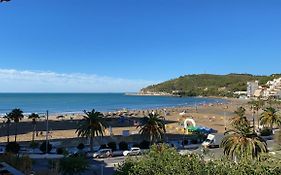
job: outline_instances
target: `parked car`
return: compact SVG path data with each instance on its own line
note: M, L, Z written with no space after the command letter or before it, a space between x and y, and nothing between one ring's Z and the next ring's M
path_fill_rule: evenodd
M96 152L93 154L93 158L105 158L112 157L113 154L111 149L100 149L100 150Z
M123 152L123 155L126 156L131 156L140 155L141 153L141 149L137 147L132 147L131 149Z
M219 148L219 146L221 142L223 137L221 136L210 134L209 134L207 138L202 144L203 147L208 148Z

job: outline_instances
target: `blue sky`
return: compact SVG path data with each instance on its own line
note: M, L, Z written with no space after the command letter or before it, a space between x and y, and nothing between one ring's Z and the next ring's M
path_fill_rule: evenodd
M143 86L187 74L206 73L220 74L235 73L269 74L280 72L281 46L281 0L263 0L163 0L50 0L46 1L30 0L13 0L8 3L0 3L0 73L3 77L0 82L8 84L6 88L0 87L0 91L131 91L136 91ZM27 77L25 86L16 88L14 86L22 76L45 75L36 79L47 79L50 74L60 77L72 77L73 84L66 84L72 87L68 89L62 85L58 87L54 85L57 81L41 82L36 82L31 77ZM86 82L76 85L75 80L82 80L81 75L95 82L103 80L104 86L89 88L85 88ZM112 84L108 81L119 80Z

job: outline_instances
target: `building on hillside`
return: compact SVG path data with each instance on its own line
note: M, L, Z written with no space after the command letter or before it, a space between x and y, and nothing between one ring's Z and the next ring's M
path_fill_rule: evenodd
M266 97L281 98L281 78L279 78L268 82L267 83L266 85L268 86L267 91L266 89L265 94L264 96Z
M236 91L232 94L240 96L242 95L246 95L245 96L247 95L247 91Z
M251 82L247 82L247 96L250 97L254 97L255 93L256 89L257 91L259 87L259 82L257 81L253 81Z

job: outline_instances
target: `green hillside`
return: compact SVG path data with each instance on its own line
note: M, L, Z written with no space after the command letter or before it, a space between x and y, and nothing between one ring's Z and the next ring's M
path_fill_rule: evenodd
M152 85L148 87L141 90L143 93L150 92L163 92L172 93L176 91L177 94L185 96L226 96L231 97L233 96L233 92L238 91L247 91L247 82L250 81L258 80L261 85L266 84L266 82L280 76L276 74L269 76L258 76L247 74L233 74L223 75L201 74L198 75L189 75L178 77L180 78L170 80L156 85Z

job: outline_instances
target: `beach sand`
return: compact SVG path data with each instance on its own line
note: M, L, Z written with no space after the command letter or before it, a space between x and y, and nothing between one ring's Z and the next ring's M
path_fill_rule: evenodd
M230 99L227 104L211 104L203 105L195 107L186 107L166 108L165 111L171 114L165 116L165 120L169 123L166 125L167 133L174 134L184 134L183 128L178 123L185 118L193 118L197 125L212 128L216 130L220 133L222 133L225 131L225 127L229 129L229 120L234 114L233 112L240 106L246 106L247 101L243 100L234 99ZM61 119L57 119L56 116L50 116L50 122L54 122L61 126L58 127L58 129L54 129L50 128L50 139L69 139L78 137L75 131L75 127L78 121L78 120L82 118L80 114L78 115L68 115ZM31 122L26 119L20 122L25 122L25 125L30 125L29 131L24 127L20 128L22 124L19 124L19 127L23 133L18 135L18 141L30 141L32 137L32 133L30 129L32 127ZM138 133L139 130L134 126L116 126L115 127L113 123L112 130L113 135L122 135L123 130L128 130L132 133ZM45 128L43 124L39 129L43 132L34 139L38 140L45 140ZM131 111L128 113L133 113L141 117L143 113L152 112L146 110L144 111ZM6 142L6 136L0 136L0 143ZM178 114L184 111L186 111L186 115L187 116L183 117ZM165 115L163 114L164 109L158 109L157 112L161 111L160 112L161 115ZM105 135L110 135L109 130L107 130ZM11 133L10 140L13 141L13 136ZM247 115L250 117L251 115L248 111ZM72 127L67 128L67 125L71 125ZM118 119L114 117L113 121ZM44 122L41 123L44 124ZM66 127L66 129L63 128Z

